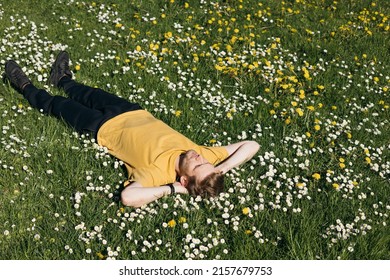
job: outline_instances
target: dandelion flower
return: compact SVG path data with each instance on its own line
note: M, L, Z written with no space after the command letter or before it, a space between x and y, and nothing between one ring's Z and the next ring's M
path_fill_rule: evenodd
M174 219L170 220L167 224L168 226L172 228L176 226L176 221Z
M242 209L242 213L245 215L248 215L250 212L250 208L248 207L246 207Z
M312 176L312 178L316 179L314 180L319 180L321 177L322 176L318 173L314 173Z

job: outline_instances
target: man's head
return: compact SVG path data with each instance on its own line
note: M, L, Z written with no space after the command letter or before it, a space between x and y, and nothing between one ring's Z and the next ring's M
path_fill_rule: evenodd
M190 150L180 155L179 164L179 169L180 183L187 188L189 194L194 195L199 195L203 197L210 197L218 195L223 189L224 185L224 178L222 174L218 172L216 168L204 158L193 150Z

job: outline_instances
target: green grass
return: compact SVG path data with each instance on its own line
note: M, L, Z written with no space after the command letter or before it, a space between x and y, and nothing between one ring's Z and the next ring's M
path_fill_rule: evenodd
M109 91L136 102L199 144L224 145L244 139L255 139L262 147L253 160L228 174L226 192L218 198L204 201L184 196L163 198L140 209L124 207L115 200L117 190L127 175L117 160L106 154L89 137L75 134L64 122L48 117L29 107L28 103L7 84L0 85L0 259L354 259L388 259L390 250L388 229L390 209L389 178L390 173L389 94L389 1L327 1L323 0L269 1L209 1L118 1L103 2L43 1L4 1L0 6L0 60L3 68L6 59L14 59L23 66L34 83L56 94L64 93L45 85L50 66L59 49L70 51L73 71L77 80Z

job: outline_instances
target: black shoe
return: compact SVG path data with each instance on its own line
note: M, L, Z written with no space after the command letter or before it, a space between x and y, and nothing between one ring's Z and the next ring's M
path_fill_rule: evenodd
M59 87L59 83L62 78L66 76L70 78L72 78L72 72L70 71L69 64L69 54L65 51L61 51L57 56L57 57L51 68L50 76L49 77L48 81L53 85L57 87Z
M14 88L20 92L22 92L26 85L33 83L28 79L28 78L21 68L15 61L11 60L10 60L6 62L5 67L4 79L9 81Z

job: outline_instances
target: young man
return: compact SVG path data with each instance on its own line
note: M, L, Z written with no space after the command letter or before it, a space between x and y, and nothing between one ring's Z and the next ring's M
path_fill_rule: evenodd
M222 147L211 147L199 146L161 121L155 118L138 104L130 102L97 88L87 86L72 80L72 74L69 68L69 54L63 50L57 57L52 67L49 79L50 83L66 92L69 98L51 95L46 91L35 87L16 62L9 60L5 66L5 78L9 80L12 86L17 90L27 99L31 106L40 110L44 113L63 119L79 133L89 133L97 139L98 144L107 148L110 154L123 161L127 169L129 177L121 194L121 201L128 206L139 207L155 200L165 195L177 193L188 193L192 195L200 195L204 197L218 195L223 189L223 174L235 167L251 159L258 150L260 145L253 141L244 141Z

